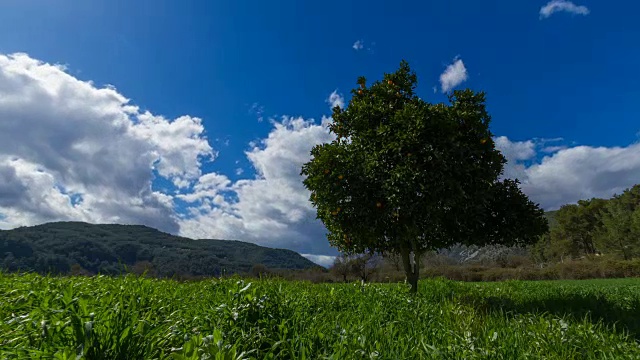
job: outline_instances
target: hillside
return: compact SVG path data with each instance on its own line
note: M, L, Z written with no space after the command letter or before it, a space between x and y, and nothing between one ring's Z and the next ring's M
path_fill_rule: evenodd
M73 268L79 271L77 264L81 266L83 271L94 273L116 274L121 272L124 266L141 268L152 266L152 272L162 277L181 276L217 276L224 273L228 274L249 271L254 264L262 264L270 268L293 269L303 269L318 266L294 251L268 248L245 242L224 240L195 240L171 235L146 226L132 225L96 225L79 222L56 222L30 227L23 227L11 230L0 231L0 268L11 271L22 270L35 271L41 273L67 273Z

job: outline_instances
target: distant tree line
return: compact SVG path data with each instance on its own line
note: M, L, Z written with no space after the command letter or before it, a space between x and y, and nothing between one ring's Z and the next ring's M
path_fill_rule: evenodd
M609 199L594 198L563 206L558 210L545 213L550 225L549 231L540 236L538 241L528 246L471 246L459 245L424 253L420 261L423 277L441 276L456 280L473 281L491 281L511 279L573 279L640 276L640 185L636 185ZM331 281L401 281L405 279L401 258L398 254L390 252L377 255L344 255L337 257L330 269ZM367 264L365 273L361 264ZM367 259L377 259L368 263Z
M584 257L605 256L625 260L629 260L640 257L640 185L636 185L609 199L593 198L589 200L582 200L575 204L564 205L557 211L553 213L553 223L549 232L543 236L540 240L532 249L532 256L539 262L555 262Z

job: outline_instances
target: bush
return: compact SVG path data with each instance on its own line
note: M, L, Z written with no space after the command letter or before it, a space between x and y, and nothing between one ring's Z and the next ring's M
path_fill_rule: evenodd
M592 259L572 260L551 265L547 267L536 267L527 259L517 255L508 257L504 267L490 266L476 264L433 266L426 267L422 272L424 278L432 278L443 277L450 280L475 282L482 281L529 280L546 280L612 278L635 277L640 276L640 260Z
M533 261L528 257L527 256L517 255L510 255L506 257L506 260L504 264L504 267L509 268L514 268L529 267L534 265Z
M270 274L269 270L265 265L261 264L254 264L250 272L252 276L258 278L265 277Z
M567 261L542 267L537 266L524 257L517 255L505 257L505 267L501 267L496 263L492 266L476 263L459 265L445 264L436 266L428 261L421 270L421 278L445 278L449 280L470 282L520 280L544 280L612 278L640 277L640 259L630 260L621 260L604 257ZM326 269L319 267L305 270L269 270L269 277L276 277L288 280L295 280L308 281L314 283L324 283L343 282L342 277L331 273ZM383 263L368 281L373 282L401 282L405 280L405 275L403 271L399 271L393 264Z
M492 268L485 270L482 274L483 276L482 281L502 281L516 278L520 278L516 274L516 270L509 268Z

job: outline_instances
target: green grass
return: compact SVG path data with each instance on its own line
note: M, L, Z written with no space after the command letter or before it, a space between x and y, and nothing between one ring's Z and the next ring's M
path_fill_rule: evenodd
M613 359L640 358L640 279L541 282L465 283L437 280L422 281L419 295L411 296L404 285L312 284L271 280L244 282L238 279L212 280L185 283L130 277L47 277L36 275L0 274L0 359L244 359Z

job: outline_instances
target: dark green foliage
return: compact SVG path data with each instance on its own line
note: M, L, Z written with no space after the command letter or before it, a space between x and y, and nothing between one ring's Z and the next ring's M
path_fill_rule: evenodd
M601 215L607 204L606 200L596 198L589 200L581 200L576 204L564 205L556 213L554 217L557 224L551 230L551 236L556 239L563 239L564 243L558 246L564 246L564 252L576 257L580 255L592 255L596 253L595 239L602 226Z
M600 219L602 223L602 229L598 244L602 252L608 252L625 259L635 258L640 256L640 185L636 185L609 200L605 211L602 212Z
M537 261L544 262L563 261L570 258L591 257L599 255L629 260L640 256L640 185L636 185L609 199L599 199L581 200L576 203L562 206L559 210L545 214L552 225L549 233L542 236L536 245L532 247L532 254Z
M526 244L534 242L548 229L542 210L521 192L516 180L499 180L506 159L495 147L489 127L490 117L486 110L484 94L470 91L454 91L447 104L431 104L416 96L417 77L404 60L397 71L368 86L364 78L358 78L359 88L352 90L353 96L345 110L338 107L333 109L333 123L329 128L338 137L333 142L316 146L311 150L312 160L303 165L304 184L311 192L311 200L317 211L317 217L327 226L329 243L347 253L379 253L394 252L400 254L410 283L417 286L418 275L410 260L411 253L417 258L426 251L444 248L457 243L490 244Z
M164 277L178 276L183 277L216 276L241 272L249 272L254 264L262 264L269 268L280 269L301 269L310 268L316 265L300 255L290 250L268 248L245 242L222 240L195 240L174 236L145 226L123 225L95 225L77 222L59 222L30 227L23 227L7 231L0 231L0 268L11 271L33 271L41 273L69 273L73 265L77 265L73 270L91 273L118 274L124 272L126 266L130 270L138 264L137 269L153 269L152 274Z

